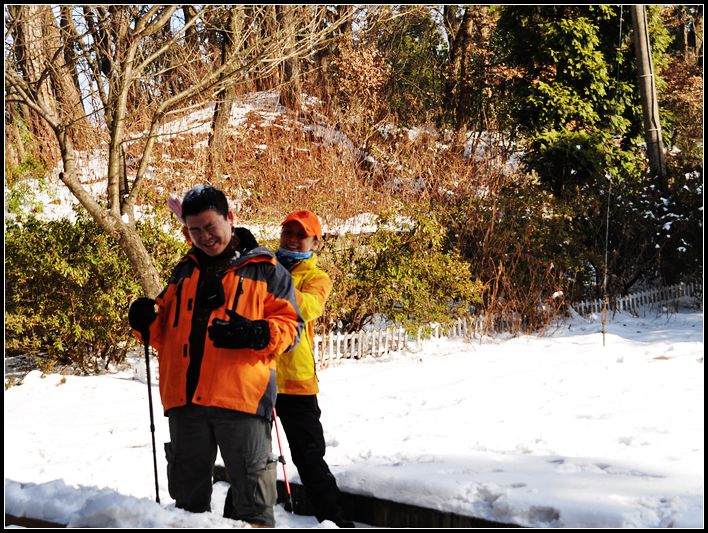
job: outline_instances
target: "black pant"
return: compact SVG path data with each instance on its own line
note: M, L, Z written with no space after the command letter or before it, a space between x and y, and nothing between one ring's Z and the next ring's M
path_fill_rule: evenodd
M325 442L320 418L321 412L319 408L316 395L300 395L278 394L276 408L287 438L291 455L309 499L315 510L315 515L319 521L328 520L339 523L342 517L339 493L336 481L324 459L325 451Z
M263 417L215 407L189 405L168 411L171 442L164 445L167 457L168 487L170 494L176 501L176 507L192 512L204 512L209 510L212 491L212 475L218 446L233 488L230 517L252 523L273 526L274 522L273 506L277 500L276 483L276 462L271 449L271 422Z

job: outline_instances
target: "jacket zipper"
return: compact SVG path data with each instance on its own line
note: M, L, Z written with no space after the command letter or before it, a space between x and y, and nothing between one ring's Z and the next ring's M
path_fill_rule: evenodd
M244 291L243 290L243 276L240 276L236 292L234 298L233 304L231 308L232 311L236 312L236 308L239 301L241 295Z
M177 305L176 309L173 323L173 327L177 327L179 319L181 304L181 294L184 278L182 278L178 283L176 290L176 297Z

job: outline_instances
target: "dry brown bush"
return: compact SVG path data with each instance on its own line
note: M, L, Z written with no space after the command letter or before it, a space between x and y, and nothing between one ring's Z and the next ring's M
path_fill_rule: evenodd
M223 189L229 198L236 199L232 209L248 216L248 220L278 223L288 211L307 208L317 212L325 220L344 219L363 212L377 212L390 202L390 195L376 189L367 177L367 171L363 170L350 143L344 143L321 130L305 130L302 125L285 116L272 117L258 112L250 112L245 125L231 130L224 148L224 180L215 184ZM146 197L147 203L163 201L171 194L181 195L192 186L205 181L207 158L205 135L181 134L155 144L155 173L151 189L159 191L154 198Z

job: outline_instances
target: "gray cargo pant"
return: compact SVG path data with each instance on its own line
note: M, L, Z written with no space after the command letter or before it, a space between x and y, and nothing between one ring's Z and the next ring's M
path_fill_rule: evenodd
M212 475L218 446L233 489L233 509L231 518L268 526L274 526L273 507L277 500L276 477L276 461L272 455L271 422L263 417L221 408L189 405L172 409L168 413L171 442L165 444L169 493L176 500L176 507L192 512L205 512L211 509Z

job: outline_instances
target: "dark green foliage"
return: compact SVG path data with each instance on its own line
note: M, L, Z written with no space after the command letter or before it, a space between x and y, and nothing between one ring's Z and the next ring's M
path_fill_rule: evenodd
M704 178L702 160L678 160L668 158L669 176L669 194L664 198L659 198L657 203L660 227L657 242L661 257L661 268L660 277L665 283L670 284L686 281L703 281L703 215L704 201L703 190Z
M510 113L523 132L530 136L549 131L603 131L617 138L626 149L642 131L642 118L637 85L637 70L632 41L630 10L617 6L508 6L502 9L495 40L497 52L501 60L511 67L520 70L514 81L512 94L516 104ZM658 10L649 10L653 60L657 74L668 61L665 51L671 39L658 19Z
M67 219L47 222L28 218L6 226L5 247L6 294L5 330L6 352L36 355L45 354L52 363L72 366L87 372L97 372L123 360L128 349L133 345L127 321L128 304L142 292L126 258L116 243L93 222L81 217L75 224ZM161 266L174 262L184 244L178 239L166 236L157 228L147 225L139 229L147 245Z
M626 293L638 282L675 282L677 277L660 257L669 251L695 250L695 246L685 246L666 237L667 217L677 217L684 221L694 220L697 213L695 198L688 201L694 215L675 215L681 210L676 202L678 189L663 182L648 181L642 134L643 130L630 10L619 6L507 6L501 10L496 44L500 57L522 74L513 81L512 117L525 135L524 167L538 176L542 188L553 195L555 207L565 213L563 233L574 253L565 280L573 279L575 297L599 296L603 289L607 270L607 288L610 294ZM670 38L660 19L658 8L648 8L653 60L657 74L667 63ZM677 223L674 227L693 233L685 224ZM657 75L657 87L664 85ZM695 271L696 265L686 267Z
M498 26L499 53L509 66L519 69L522 75L515 80L515 97L518 102L513 114L523 131L530 133L562 127L571 123L581 127L596 125L612 108L614 59L605 57L600 47L599 29L591 18L604 18L610 16L610 8L606 6L509 6L502 10Z
M604 150L606 142L611 140L600 134L589 134L585 132L574 132L550 130L542 132L533 137L530 143L530 152L525 156L526 166L531 171L537 173L548 190L558 198L572 199L577 195L577 191L586 185L596 182L598 177L603 176L606 167Z

